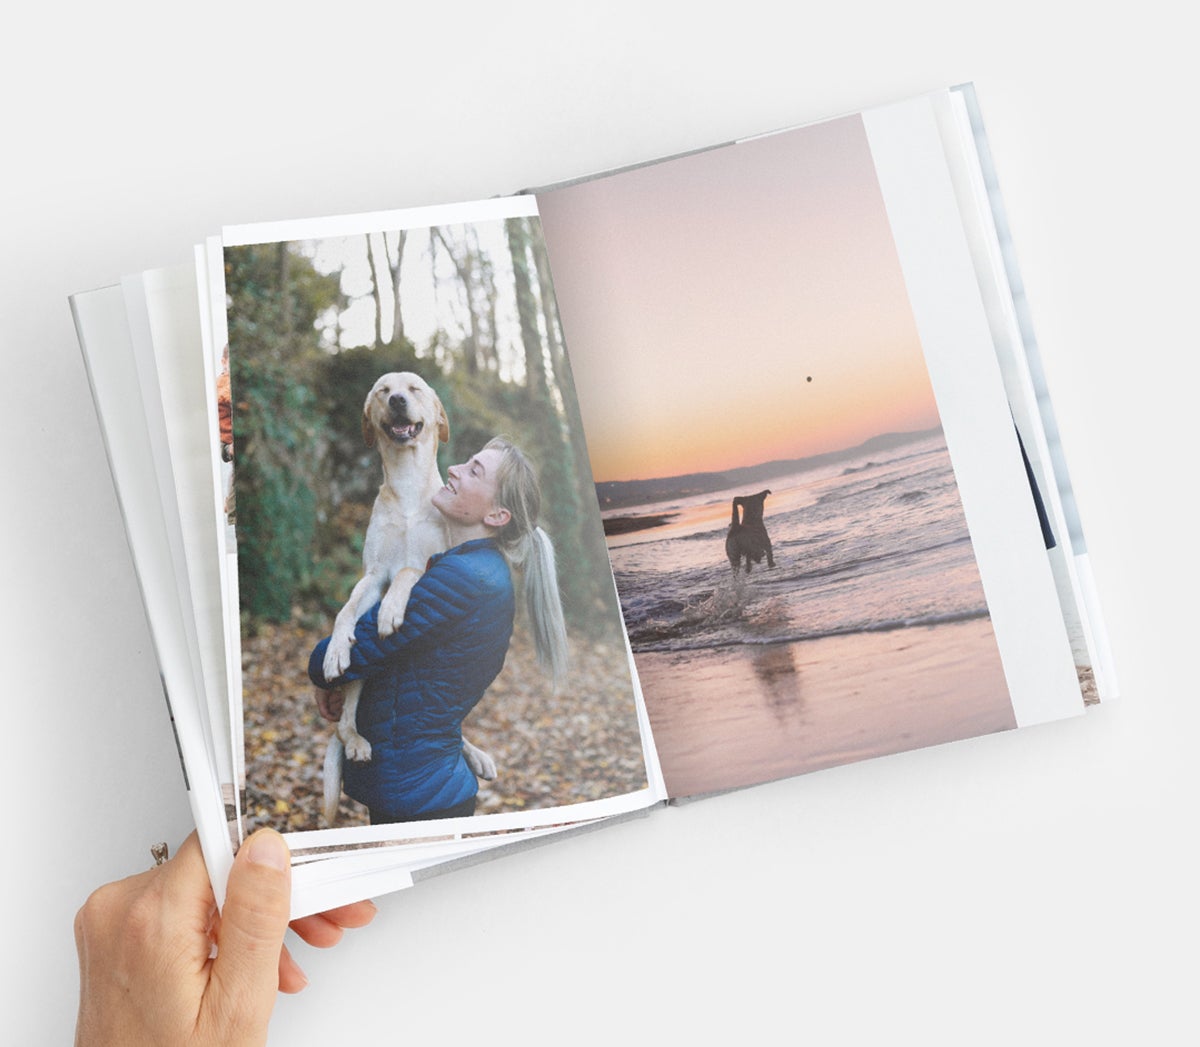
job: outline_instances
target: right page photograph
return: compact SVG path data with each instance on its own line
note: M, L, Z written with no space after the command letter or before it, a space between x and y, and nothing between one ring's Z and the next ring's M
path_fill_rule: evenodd
M974 279L955 251L952 193L934 164L934 205L915 219L933 226L914 240L910 166L922 180L941 147L930 114L910 109L892 117L855 115L544 191L538 201L617 586L668 792L674 797L701 795L1081 712L1083 706L1055 598L1037 513L1001 389L972 387L988 377L975 318L954 328ZM944 271L952 278L931 292L926 277ZM1022 615L1058 623L1039 632ZM901 139L906 157L885 156Z

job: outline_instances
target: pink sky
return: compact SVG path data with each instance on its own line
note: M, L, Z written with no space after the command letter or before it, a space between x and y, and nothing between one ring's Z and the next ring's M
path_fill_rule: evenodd
M538 199L596 480L621 480L717 470L851 446L879 433L933 427L939 420L860 118L849 117L555 191Z

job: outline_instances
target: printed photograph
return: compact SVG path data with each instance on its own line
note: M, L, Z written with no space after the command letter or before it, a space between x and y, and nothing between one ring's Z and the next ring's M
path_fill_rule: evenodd
M621 603L670 795L697 795L1016 726L951 462L862 121L853 117L764 137L538 195Z
M228 417L220 436L235 476L226 505L236 542L241 629L245 774L243 832L265 825L290 832L537 811L633 793L647 784L633 688L603 532L538 218L512 218L225 248L229 332Z

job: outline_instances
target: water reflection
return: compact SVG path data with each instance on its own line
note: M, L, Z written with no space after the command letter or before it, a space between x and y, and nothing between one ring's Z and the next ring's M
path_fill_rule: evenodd
M754 648L751 660L754 676L765 704L775 715L781 724L799 717L804 707L800 677L793 659L794 644L772 644Z

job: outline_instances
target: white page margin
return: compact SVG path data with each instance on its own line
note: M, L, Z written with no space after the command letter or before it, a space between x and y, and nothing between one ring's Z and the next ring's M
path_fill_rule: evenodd
M377 231L463 224L517 217L533 217L537 215L536 199L531 195L518 195L478 201L347 215L251 224L226 227L222 230L221 241L226 247L279 242L353 236Z
M1082 714L1082 699L1050 567L1035 514L1013 422L963 230L930 96L865 111L863 118L953 464L1018 727Z

